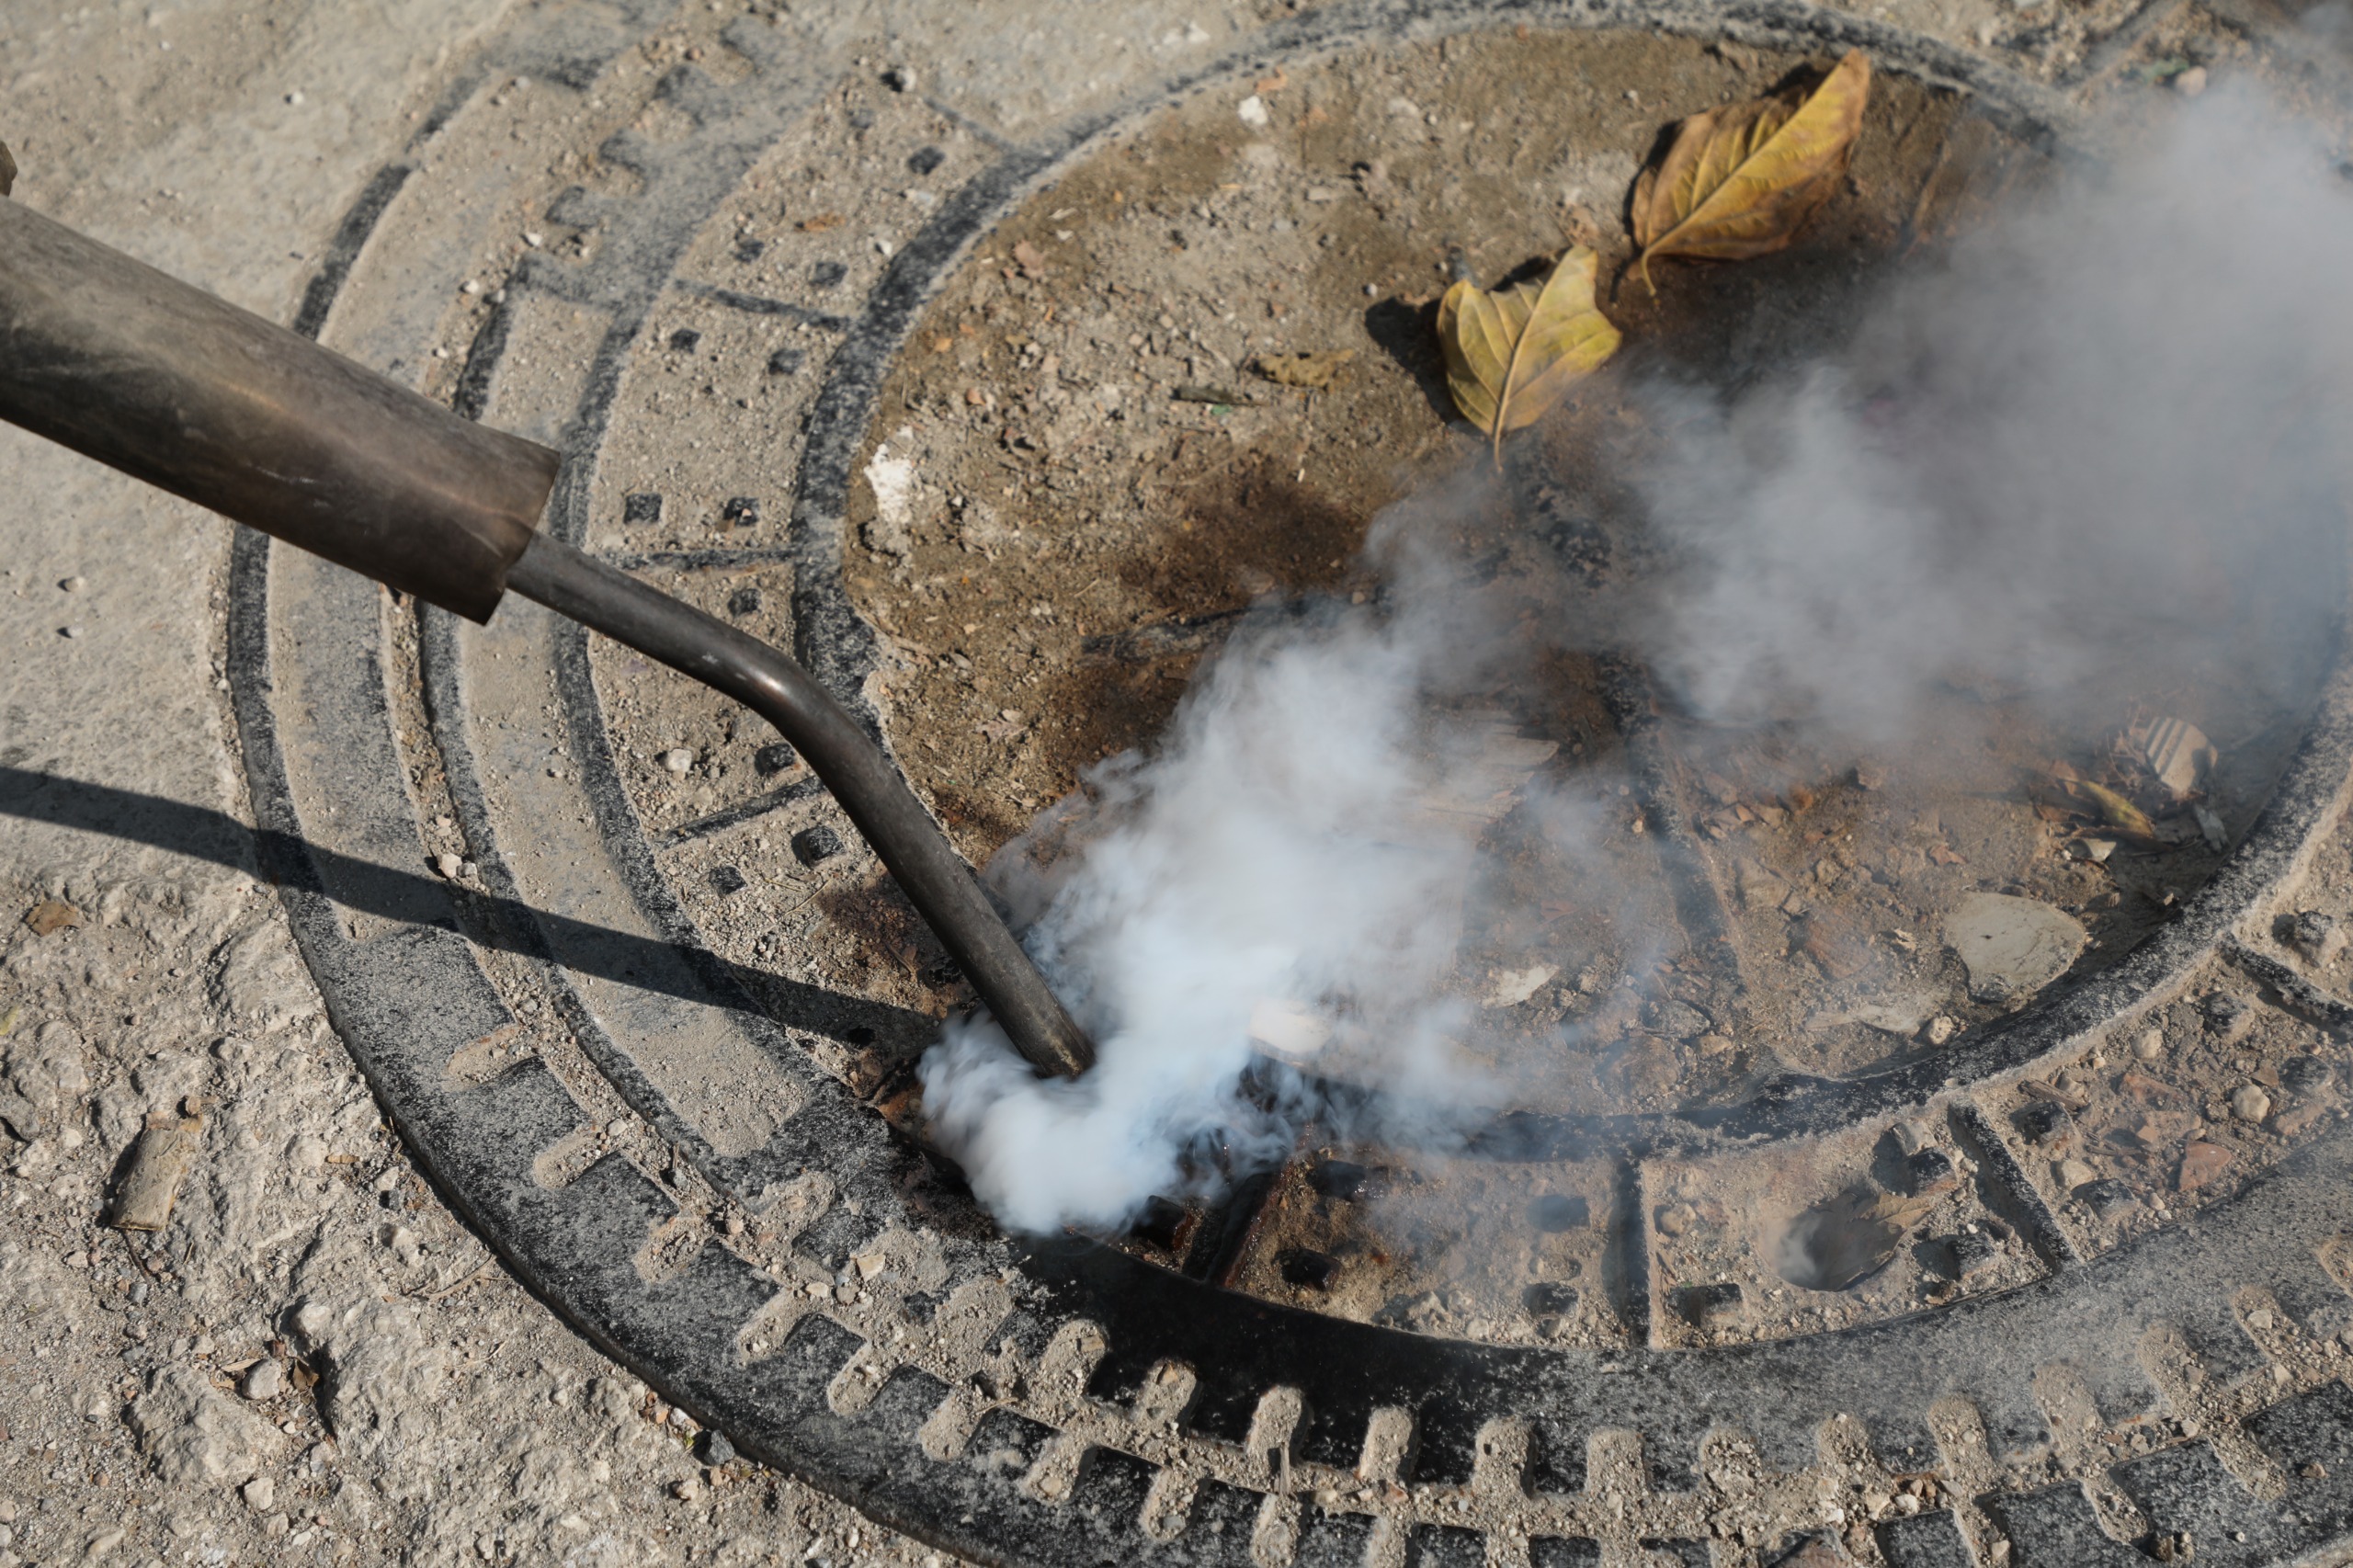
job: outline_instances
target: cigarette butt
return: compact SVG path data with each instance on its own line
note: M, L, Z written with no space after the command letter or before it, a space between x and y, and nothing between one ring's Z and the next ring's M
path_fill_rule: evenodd
M199 1148L202 1119L163 1115L149 1118L117 1190L111 1225L127 1232L160 1232L166 1227L182 1180Z

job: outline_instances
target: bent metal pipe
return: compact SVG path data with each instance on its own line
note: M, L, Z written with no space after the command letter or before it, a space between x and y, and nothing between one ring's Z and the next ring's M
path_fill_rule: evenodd
M1093 1048L1014 937L973 875L877 743L790 657L537 530L561 460L552 449L473 423L299 335L205 293L10 201L0 201L0 416L88 457L452 612L487 622L508 588L624 643L755 709L804 756L954 959L1019 1052L1042 1073L1074 1076L1093 1063Z

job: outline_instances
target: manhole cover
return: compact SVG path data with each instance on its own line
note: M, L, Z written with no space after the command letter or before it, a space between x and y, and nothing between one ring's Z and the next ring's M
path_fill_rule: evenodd
M1508 1057L1568 1021L1582 1042L1457 1157L1323 1138L1214 1208L1164 1207L1121 1238L1010 1242L903 1131L913 1061L961 991L801 762L745 716L516 601L477 631L245 538L236 563L236 699L256 801L335 1019L441 1187L557 1311L740 1445L926 1539L988 1561L1421 1562L1772 1561L1813 1529L1895 1565L2137 1562L2141 1544L2252 1564L2328 1552L2353 1528L2337 1045L2327 912L2351 909L2336 834L2349 758L2337 678L2320 670L2251 699L2223 678L2142 694L2230 744L2215 832L2119 860L2035 857L2041 820L2007 780L2059 741L2024 730L1959 788L1873 755L1796 756L1702 732L1623 657L1556 661L1497 744L1594 784L1631 901L1518 929L1466 899L1462 952L1492 1005L1483 1048ZM986 144L913 94L816 82L758 17L663 76L642 119L546 198L538 242L465 291L467 199L426 170L387 169L353 213L304 312L310 328L380 361L446 355L427 382L473 414L565 448L553 529L779 642L868 706L971 856L986 857L1106 752L1149 738L1197 663L1261 595L1311 607L1379 591L1351 565L1368 518L1440 460L1427 313L1450 249L1487 280L1528 259L1513 193L1540 187L1552 228L1600 238L1662 119L1769 86L1803 61L1860 44L1884 73L1850 198L1807 247L1729 280L1620 301L1672 367L1747 376L1785 358L1910 244L2039 171L2051 134L2041 95L1932 43L1800 7L1753 9L1731 30L1694 17L1474 7L1335 7L1263 36L1261 51L1029 149ZM1506 579L1534 551L1549 593L1598 591L1646 569L1574 478L1580 444L1628 438L1597 396L1516 453L1466 548ZM1237 377L1247 352L1356 347L1358 371L1313 394ZM1506 856L1495 907L1521 907L1559 866ZM847 188L829 153L904 165L904 189Z

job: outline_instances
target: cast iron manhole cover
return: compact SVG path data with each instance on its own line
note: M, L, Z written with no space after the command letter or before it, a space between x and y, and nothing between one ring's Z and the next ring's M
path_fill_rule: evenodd
M2003 807L1920 795L1863 766L1768 789L1691 743L1622 661L1563 672L1547 740L1622 786L1652 902L1526 933L1470 922L1464 947L1521 1004L1604 1042L1455 1157L1322 1142L1218 1210L1157 1212L1129 1237L1013 1242L903 1131L911 1062L960 995L956 980L792 752L714 699L516 600L479 631L244 535L235 562L234 684L253 793L303 947L342 1033L436 1181L532 1289L598 1344L747 1449L921 1537L988 1562L1773 1562L1813 1532L1898 1566L2311 1560L2353 1532L2339 1036L2353 1016L2329 987L2331 915L2353 911L2339 824L2353 750L2342 676L2316 671L2234 755L2215 849L2185 844L2135 883L2086 860L2038 871ZM2042 92L1934 42L1803 6L1334 5L1111 115L1007 147L892 86L818 80L781 24L745 16L700 44L566 32L516 43L368 187L303 307L307 330L567 454L549 527L785 645L874 716L970 855L984 858L1107 749L1143 740L1249 596L1347 597L1362 528L1439 425L1414 359L1448 247L1491 273L1520 261L1503 195L1539 180L1569 233L1613 210L1659 121L1860 45L1885 74L1846 216L1782 267L1786 319L1746 294L1639 313L1719 373L1770 359L1877 262L2047 155L2057 109ZM2101 948L2022 1010L1905 938L1893 992L1857 979L1875 867L1915 877L1946 934L2014 917L1997 886L2072 906ZM483 255L483 198L435 170L436 138L548 136L588 92L642 95L643 110L534 204L529 244ZM1245 311L1267 348L1359 329L1398 359L1306 411L1348 437L1310 445L1231 392ZM1875 1168L1888 1189L1938 1204L1919 1244L1849 1277L1838 1247L1774 1248ZM1591 579L1631 569L1605 527L1532 458L1507 480L1523 538ZM892 459L914 459L938 507L873 494ZM1634 930L1675 948L1664 981L1628 987ZM904 166L900 189L851 188L828 171L854 142L858 167ZM1456 1233L1427 1253L1392 1244L1415 1215ZM2253 1120L2221 1101L2248 1083L2266 1096ZM1180 298L1188 274L1233 296Z

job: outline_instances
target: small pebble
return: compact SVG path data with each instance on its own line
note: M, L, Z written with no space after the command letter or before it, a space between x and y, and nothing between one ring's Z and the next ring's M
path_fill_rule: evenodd
M1934 1140L1932 1131L1926 1121L1916 1119L1904 1119L1894 1123L1891 1131L1901 1152L1907 1157L1917 1154L1931 1145Z
M2263 1088L2255 1085L2245 1085L2233 1092L2229 1101L2233 1115L2242 1121L2259 1123L2269 1115L2271 1108L2270 1097Z
M240 1390L247 1401L261 1402L276 1398L285 1391L286 1381L282 1366L275 1358L266 1357L245 1371Z
M446 879L455 881L462 875L463 862L460 857L452 853L444 852L435 856L433 863L437 873Z
M2062 1105L2050 1101L2035 1101L2023 1108L2016 1118L2017 1124L2030 1143L2040 1147L2054 1148L2066 1141L2073 1130L2073 1119Z
M673 1483L670 1494L676 1499L683 1502L691 1502L698 1498L702 1491L702 1484L698 1478L689 1477Z
M2325 912L2308 910L2297 913L2289 925L2289 940L2317 961L2326 963L2344 947L2345 939L2335 918Z
M2095 1181L2097 1174L2090 1165L2081 1160L2073 1158L2060 1161L2055 1167L2057 1178L2063 1189L2070 1193Z
M1732 1283L1718 1283L1688 1289L1684 1295L1684 1312L1694 1325L1710 1332L1720 1332L1740 1326L1745 1318L1745 1304L1741 1286Z
M2171 85L2176 92L2186 97L2196 97L2205 90L2208 85L2208 74L2204 66L2192 66L2171 78Z
M1270 115L1267 106L1260 97L1255 94L1244 98L1237 107L1237 115L1243 123L1255 129L1266 128L1270 122Z
M2165 1039L2161 1029L2153 1028L2143 1033L2135 1042L2133 1051L2136 1058L2144 1062L2152 1062L2161 1059L2165 1052Z
M249 1507L257 1513L268 1511L274 1506L275 1491L273 1480L267 1476L257 1476L246 1482L240 1491L240 1495Z
M2133 1201L2131 1190L2120 1182L2111 1179L2101 1179L2086 1184L2076 1193L2100 1218L2109 1218Z
M1991 1236L1978 1233L1965 1233L1949 1239L1948 1244L1953 1259L1956 1278L1968 1279L1991 1270L2002 1260L2002 1247Z
M2326 1089L2333 1082L2334 1071L2328 1062L2313 1056L2290 1057L2280 1067L2280 1082L2286 1088L2300 1094L2309 1094Z
M673 775L682 777L690 771L694 763L694 755L691 750L683 747L671 749L662 753L659 760L662 767Z
M86 580L83 575L76 574L62 579L58 585L62 590L70 593L80 593L86 585Z

